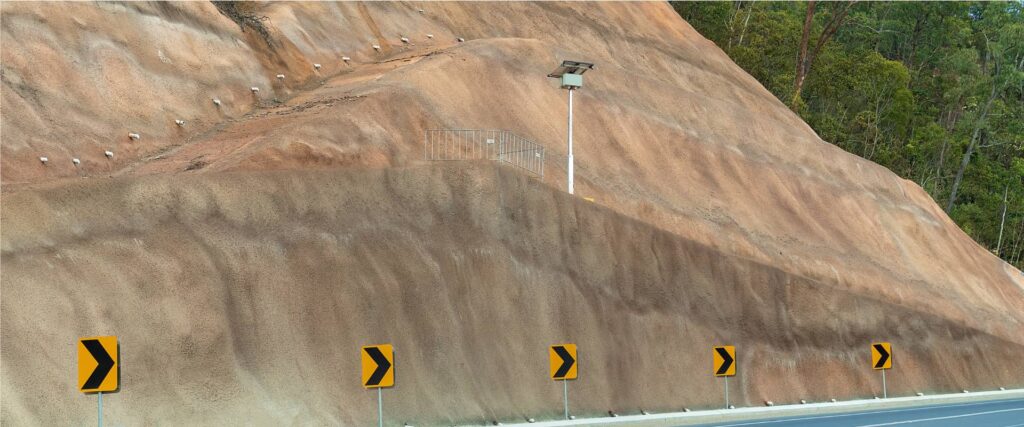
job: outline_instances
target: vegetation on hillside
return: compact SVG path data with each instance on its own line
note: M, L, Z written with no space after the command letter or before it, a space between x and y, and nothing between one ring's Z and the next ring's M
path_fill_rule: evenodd
M713 41L736 62L812 126L822 138L848 151L880 164L923 187L972 238L1018 268L1024 267L1024 12L1024 2L969 3L965 2L733 2L673 2L674 9L703 35Z

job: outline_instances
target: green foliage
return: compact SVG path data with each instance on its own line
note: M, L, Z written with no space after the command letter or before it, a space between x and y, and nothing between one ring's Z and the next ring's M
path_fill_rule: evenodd
M825 140L855 154L878 163L921 185L942 207L954 200L950 216L973 238L1019 268L1024 267L1024 13L1024 1L1005 2L862 2L854 5L839 30L814 59L795 110ZM723 49L732 59L787 105L795 93L796 64L807 5L799 2L673 2L673 7L688 23ZM830 18L844 5L838 3L818 2L809 45L816 44ZM1005 193L1006 221L1002 222Z

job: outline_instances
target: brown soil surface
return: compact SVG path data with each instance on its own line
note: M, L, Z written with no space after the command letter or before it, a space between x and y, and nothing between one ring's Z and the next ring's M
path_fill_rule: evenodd
M1024 276L970 240L917 185L820 140L809 127L677 16L667 4L461 3L258 3L244 7L267 31L241 27L208 3L116 4L2 3L2 10L2 289L2 423L55 425L92 419L95 402L74 390L74 344L76 337L114 333L122 339L122 391L104 399L111 418L127 424L365 424L374 418L374 395L358 387L358 346L387 340L396 344L399 386L384 393L390 421L436 424L557 416L560 388L546 378L546 345L574 341L581 347L581 379L573 384L570 399L580 415L716 405L721 385L708 375L711 344L737 344L741 374L733 390L744 404L872 395L877 378L866 362L869 341L892 340L898 356L889 380L894 393L1024 385ZM433 165L422 161L423 130L434 128L507 129L545 145L551 154L543 182L488 163ZM576 96L577 197L564 194L565 93L544 75L565 57L598 63Z

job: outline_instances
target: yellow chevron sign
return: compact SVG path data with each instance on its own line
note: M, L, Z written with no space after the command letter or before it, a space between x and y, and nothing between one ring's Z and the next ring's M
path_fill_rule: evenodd
M117 390L119 381L118 372L118 344L116 336L102 336L98 337L83 338L78 341L78 386L81 392L109 392Z
M389 344L362 347L361 353L362 369L362 382L365 388L382 388L394 386L394 355L393 346Z
M885 342L880 342L871 344L871 349L872 365L873 369L877 370L892 369L892 356L891 343Z
M734 376L736 373L736 365L735 346L717 346L713 348L713 372L715 377L723 377Z
M578 374L577 349L575 344L562 344L549 347L549 355L551 378L555 380L565 380L576 379Z

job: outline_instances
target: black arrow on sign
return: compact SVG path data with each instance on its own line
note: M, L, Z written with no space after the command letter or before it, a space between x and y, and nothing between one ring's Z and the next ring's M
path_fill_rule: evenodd
M99 387L115 364L114 361L99 341L94 338L89 340L83 340L82 343L96 361L98 365L82 387L83 390L95 389Z
M564 346L554 346L553 348L555 352L562 360L562 364L559 368L553 376L557 378L562 378L566 376L576 361Z
M727 373L734 361L733 357L729 353L724 347L716 347L715 350L720 355L723 360L722 364L717 371L715 375L723 375Z
M880 358L874 367L877 369L883 368L891 355L889 353L882 344L873 344L874 349L880 354Z
M391 362L386 358L379 348L375 347L370 347L364 349L377 365L376 369L366 382L365 386L374 386L379 385L392 366Z

